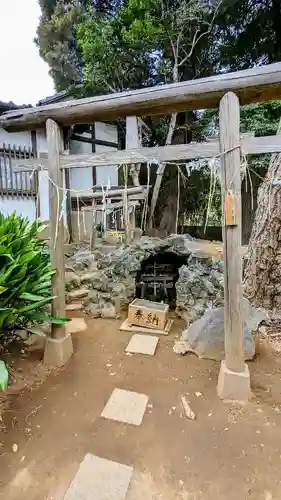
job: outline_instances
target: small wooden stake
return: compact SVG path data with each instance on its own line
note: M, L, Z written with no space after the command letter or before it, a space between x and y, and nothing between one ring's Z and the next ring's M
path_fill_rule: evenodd
M141 147L141 142L139 137L138 118L135 116L126 116L126 151ZM139 175L141 163L136 164L131 164L129 167L129 172L133 182L134 187L140 185L139 179Z
M223 225L224 263L225 263L224 274L225 316L225 355L226 365L229 370L236 372L244 372L244 342L243 325L241 312L242 290L242 269L241 246L241 183L240 160L240 148L236 147L240 142L240 110L238 97L229 91L220 101L220 147L222 155L221 160L221 178Z
M126 119L126 149L130 149L139 148L140 146L138 127L138 118L135 116L127 116Z
M129 225L128 206L128 201L127 192L125 188L123 195L123 209L124 227L124 243L127 244L129 243Z
M71 196L70 189L70 169L65 169L65 186L67 190L66 199L66 215L67 219L68 235L69 240L68 241L70 244L73 240L72 221L71 211L72 212Z
M92 206L92 216L93 214L92 223L92 229L90 245L91 250L93 250L95 248L96 238L96 227L97 217L96 206L96 202L94 198L93 197Z
M62 172L60 168L60 163L59 156L63 149L63 142L61 129L57 123L52 119L48 119L46 125L48 148L48 157L49 161L48 174L50 179L49 184L49 207L51 251L52 261L52 265L56 272L52 277L52 294L56 297L52 303L52 316L65 317L65 272L64 249L64 222L62 216L60 222L58 219L61 212L63 196L63 179ZM52 338L59 339L65 336L65 325L53 325L51 334Z

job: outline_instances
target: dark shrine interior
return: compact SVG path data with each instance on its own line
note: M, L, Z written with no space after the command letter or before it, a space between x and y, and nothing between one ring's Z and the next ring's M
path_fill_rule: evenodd
M137 272L136 281L136 298L140 298L158 302L163 302L168 304L172 307L176 307L176 289L175 285L179 276L179 268L187 263L187 258L183 256L180 256L172 252L163 252L159 252L142 261L141 269Z

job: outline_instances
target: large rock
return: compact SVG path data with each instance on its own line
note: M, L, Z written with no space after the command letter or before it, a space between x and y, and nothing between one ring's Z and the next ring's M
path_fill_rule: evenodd
M127 287L125 282L115 282L111 283L110 291L111 299L114 305L117 306L118 311L119 311L131 302L131 301L134 297L135 292L135 288L134 280L133 279L131 284L127 283Z
M225 359L224 323L224 307L206 310L202 317L193 322L189 328L185 329L182 333L181 339L175 343L174 350L177 354L184 354L187 352L193 352L200 358L207 358L219 361ZM242 316L244 323L244 346L245 360L249 360L253 358L255 354L255 346L251 331L257 328L259 323L265 320L266 316L263 312L252 307L247 299L243 299L242 306Z
M93 290L89 290L88 295L88 303L92 302L90 303L98 304L100 300L100 292L95 289L91 289Z
M68 266L71 266L74 270L79 272L82 271L82 272L88 269L95 270L97 266L95 256L89 249L85 249L83 250L79 250L72 255L68 260L67 262Z
M209 257L208 259L204 258L202 262L192 256L189 260L189 264L179 269L179 278L176 284L177 296L177 313L181 316L187 312L192 319L199 317L204 313L207 307L216 307L223 304L223 296L224 292L223 281L223 274L220 269L220 262L216 261Z
M80 287L80 282L81 284L80 278L75 272L71 271L66 271L65 274L65 282L66 290L72 290L72 289Z
M106 273L102 271L96 271L94 274L93 272L90 279L91 287L94 289L99 291L106 292L108 291L109 280Z
M88 296L89 290L87 289L78 288L78 289L72 291L67 294L66 301L68 302L75 301L81 299L83 299Z
M97 275L96 271L88 271L90 272L83 273L80 275L81 281L81 283L89 284L93 283L93 282L98 275L99 278L99 271Z
M88 314L93 318L97 318L101 316L101 308L99 304L91 303L89 303L85 309Z
M109 302L104 302L106 303L101 303L101 314L102 318L111 319L116 319L117 315L118 317L115 306Z

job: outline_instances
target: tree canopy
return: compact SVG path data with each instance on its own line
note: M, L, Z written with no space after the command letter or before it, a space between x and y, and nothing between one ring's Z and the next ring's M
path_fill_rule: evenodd
M49 64L57 90L70 89L80 95L93 95L197 78L224 71L242 69L281 60L281 0L39 0L42 12L36 40L42 56ZM170 117L146 118L151 132L143 139L150 145L169 143L176 140L187 141L213 134L216 129L216 112L179 113ZM250 105L241 108L241 131L252 131L259 135L275 134L281 110L280 102L274 102ZM207 196L208 182L201 181L195 172L186 187L182 186L183 198L189 201L183 204L182 209L188 211L192 205L197 208ZM165 185L161 187L161 179L153 194L156 201L162 192L162 199L159 204L161 214L169 193L173 196L177 188L177 176L172 173L176 170L168 169L163 178L164 171L158 176L158 180L162 177ZM252 170L259 169L262 176L269 160L265 155L250 160ZM194 188L199 182L198 193ZM205 173L208 181L208 168Z
M213 16L221 2L217 0L128 0L124 1L118 0L40 0L42 14L38 28L37 41L42 57L48 62L58 90L80 83L85 84L85 90L90 93L135 88L171 81L176 79L197 77L212 69L209 61L207 48L210 44L210 37L214 22Z
M182 79L197 78L208 74L226 70L246 68L258 64L280 60L281 52L281 2L277 0L39 0L42 12L36 40L43 58L48 62L58 91L79 83L85 87L85 92L96 93L135 88Z
M78 89L85 96L198 78L211 74L248 68L281 60L281 0L39 0L42 11L37 40L42 57L48 62L57 88L61 90L67 88ZM280 183L273 184L271 179L281 179L281 154L248 157L246 174L242 183L242 239L244 244L249 241L249 258L245 269L246 293L264 307L281 307L280 237L281 229ZM207 162L195 162L195 167L191 172L190 164L159 166L157 172L152 169L150 179L153 186L150 207L149 223L154 222L159 229L168 232L175 232L178 214L183 224L190 212L205 216L210 195L210 171ZM145 117L150 131L143 141L150 145L189 141L195 138L199 140L218 131L218 110L203 110L199 112L174 113L169 117ZM264 135L281 134L281 100L241 107L241 131ZM221 197L219 184L213 185L213 206L207 212L220 216ZM142 183L147 182L141 170ZM257 190L264 177L257 196Z

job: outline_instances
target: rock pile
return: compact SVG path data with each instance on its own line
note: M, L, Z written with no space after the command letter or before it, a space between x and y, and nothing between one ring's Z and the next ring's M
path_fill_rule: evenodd
M202 315L207 308L220 306L223 305L223 293L224 289L223 264L221 261L216 261L212 258L200 259L194 256L190 256L188 265L181 267L179 271L179 278L176 284L177 296L177 313L185 319L187 314L189 320L193 320L197 317Z
M206 249L206 245L202 242L195 240L188 235L173 235L164 239L145 237L130 245L120 247L109 253L102 253L98 250L92 251L84 249L76 251L66 260L66 286L68 293L67 299L70 303L67 309L75 310L74 303L93 317L116 317L121 309L127 306L135 298L135 279L143 260L159 252L172 252L178 255L186 257L186 264L179 269L179 278L176 285L177 293L177 312L182 315L187 314L194 318L202 315L207 307L223 305L223 276L222 263L218 258L214 258Z
M173 235L164 239L144 237L130 245L120 247L109 253L103 253L98 250L92 252L87 249L76 249L66 261L66 281L68 310L75 310L84 309L91 317L117 318L121 308L126 308L135 297L136 291L136 276L144 260L160 252L172 252L178 256L185 257L185 265L179 268L179 276L176 286L176 312L185 319L189 326L182 333L181 341L176 342L174 349L176 353L194 352L197 356L219 360L224 358L224 319L223 298L223 264L220 254L212 252L205 241L195 240L188 235ZM243 303L245 359L253 359L255 348L251 333L265 318L264 312L253 308L245 298Z

